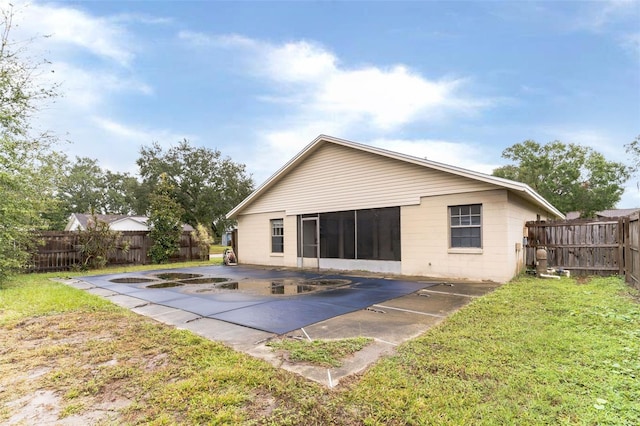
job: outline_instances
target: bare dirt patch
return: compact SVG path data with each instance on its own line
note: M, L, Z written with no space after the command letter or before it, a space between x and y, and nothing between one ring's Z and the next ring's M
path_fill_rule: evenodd
M236 424L281 414L293 401L291 394L309 393L315 395L320 389L306 384L302 379L288 376L275 381L274 390L272 373L279 377L286 373L273 371L267 364L233 351L220 344L203 339L183 330L178 330L124 310L111 311L80 312L32 317L26 320L0 326L0 339L3 343L0 353L0 424L17 425L47 424L69 426L80 425L137 424L155 422L162 424Z
M81 425L123 421L120 412L131 404L137 384L145 373L167 368L168 355L146 341L139 329L151 326L147 321L131 321L131 314L97 312L86 315L74 313L31 318L24 321L0 328L4 349L0 355L0 423L15 424L42 424Z

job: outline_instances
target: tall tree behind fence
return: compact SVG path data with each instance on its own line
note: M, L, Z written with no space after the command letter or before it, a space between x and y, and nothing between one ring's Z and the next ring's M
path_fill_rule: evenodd
M79 243L79 232L71 231L60 232L56 231L41 231L38 236L42 244L38 245L37 251L34 255L32 271L37 272L70 270L81 266L82 262L81 254L78 249ZM151 263L147 253L153 243L150 238L148 231L123 231L120 245L124 248L128 243L128 251L120 248L109 252L108 265L143 264ZM189 232L183 232L180 243L180 249L171 257L170 261L174 262L194 260L200 260L200 251L198 245Z
M599 219L585 219L551 222L527 222L528 234L526 250L526 262L528 266L534 266L536 261L535 256L536 249L541 247L546 249L548 266L568 270L575 275L620 275L625 276L626 281L636 287L640 286L639 276L640 268L640 254L639 250L640 234L639 217L636 213L628 217Z

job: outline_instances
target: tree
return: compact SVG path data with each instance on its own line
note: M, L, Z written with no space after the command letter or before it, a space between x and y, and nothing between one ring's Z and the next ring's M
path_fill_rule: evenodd
M626 152L631 156L630 160L631 164L629 166L629 170L632 175L637 176L640 172L640 134L631 142L625 145Z
M166 173L167 177L176 188L175 197L184 210L182 218L184 222L196 227L198 223L205 224L210 227L215 223L221 232L231 224L225 219L225 214L253 191L253 179L246 173L244 165L236 163L227 157L223 158L220 151L202 147L198 148L194 147L185 139L176 146L169 148L166 152L156 143L149 147L142 147L138 161L139 173L143 180L142 185L153 189L162 173Z
M173 198L174 192L174 188L170 182L166 174L159 175L159 183L150 197L150 213L148 222L150 227L150 234L153 244L149 251L149 255L154 263L166 263L175 252L179 249L180 240L182 232L182 223L181 218L183 211L178 202Z
M624 190L622 186L629 176L627 167L620 163L606 160L603 155L588 147L556 141L542 145L532 140L528 140L503 150L502 157L514 161L515 163L495 169L492 175L525 183L530 186L562 212L579 211L582 217L590 217L597 211L613 208L620 198Z
M115 173L107 170L105 176L105 191L103 195L103 209L106 214L141 215L145 215L148 204L147 200L149 195L136 178L127 173Z
M65 173L66 178L63 182L60 188L60 196L69 214L74 212L79 213L88 213L92 211L100 213L105 213L103 207L104 202L105 176L104 172L98 164L97 160L86 157L76 157L75 162L71 164L66 168Z
M31 128L32 117L42 103L52 99L57 95L56 86L44 86L39 77L43 67L48 65L46 61L35 62L26 56L28 41L19 43L12 41L10 37L14 12L10 6L0 12L0 281L9 274L25 268L30 261L30 249L34 243L34 231L46 228L47 223L42 214L54 210L53 197L64 158L51 149L56 139L46 132L38 133Z
M88 222L85 230L78 230L79 249L82 259L82 267L99 268L103 268L107 265L109 252L119 247L126 252L129 248L128 242L121 244L122 234L119 232L111 230L109 224L106 222L99 220L95 212L92 212L92 217Z
M121 214L125 215L136 214L144 215L148 206L148 194L141 191L141 186L137 179L127 173L112 172L108 170L103 170L98 164L97 160L86 157L77 157L73 163L67 161L62 169L62 175L59 180L56 196L57 205L55 209L44 216L49 220L52 229L63 230L71 213L86 213L93 212L101 214Z
M72 163L65 159L65 163L61 170L61 175L58 182L55 199L57 203L54 210L44 215L49 221L51 229L63 230L71 213L105 213L103 207L105 174L98 164L97 160L84 157L76 157L76 161Z

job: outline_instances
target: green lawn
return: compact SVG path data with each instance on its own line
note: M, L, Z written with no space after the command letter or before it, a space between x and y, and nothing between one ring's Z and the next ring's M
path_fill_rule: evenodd
M229 246L215 245L210 245L210 248L209 253L212 254L223 254L225 249L230 248Z
M104 424L362 424L513 424L640 425L640 307L637 296L617 278L597 278L589 281L518 279L475 301L420 337L399 347L396 355L381 360L362 375L342 381L338 389L330 390L266 363L181 330L177 330L124 310L102 299L48 280L56 274L18 276L0 288L0 424L15 416L20 404L5 405L9 402L38 392L51 391L57 416L93 418L89 415L103 413L105 405L113 408Z

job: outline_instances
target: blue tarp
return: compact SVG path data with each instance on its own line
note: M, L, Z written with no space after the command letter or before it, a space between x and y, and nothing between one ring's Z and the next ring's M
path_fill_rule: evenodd
M179 309L205 317L221 320L244 326L277 334L283 334L336 316L355 311L438 284L437 282L424 282L330 274L326 275L305 271L289 271L236 267L212 266L205 267L81 277L79 279L99 287L161 305ZM111 280L120 279L152 278L158 273L191 273L200 274L204 277L224 277L235 281L263 279L277 280L282 279L332 279L349 280L350 284L315 292L284 296L247 294L230 290L225 292L189 294L184 292L184 287L146 288L153 282L135 283L115 283Z

